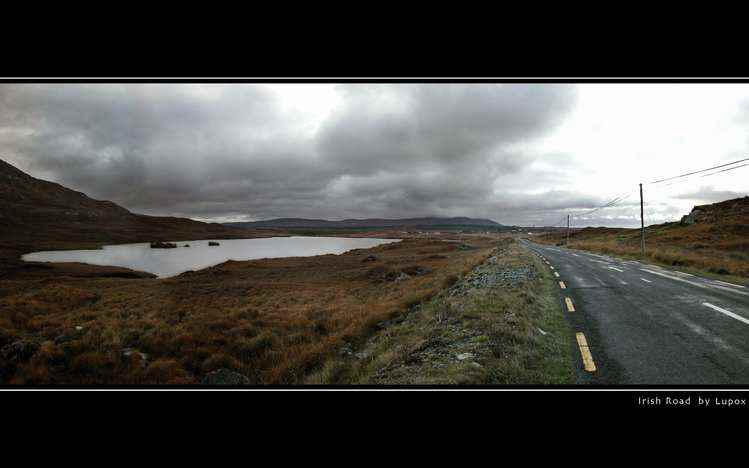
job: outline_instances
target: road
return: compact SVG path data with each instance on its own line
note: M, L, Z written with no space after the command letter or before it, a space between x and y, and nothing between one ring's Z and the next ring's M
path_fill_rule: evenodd
M556 274L565 287L559 284L564 312L576 331L583 334L596 371L585 371L583 360L584 348L574 343L578 360L577 382L584 384L617 385L649 384L654 385L724 385L749 383L749 288L691 275L644 263L521 240L522 244L540 256Z

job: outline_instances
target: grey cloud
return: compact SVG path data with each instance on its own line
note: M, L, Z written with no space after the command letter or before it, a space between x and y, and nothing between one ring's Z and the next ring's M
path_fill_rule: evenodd
M582 194L557 190L538 195L524 193L529 189L555 186L553 166L574 171L574 157L537 154L518 148L550 133L574 108L577 90L569 85L415 84L389 85L346 85L338 88L343 99L312 136L305 130L306 121L292 111L285 110L271 89L253 85L198 86L170 84L88 85L79 84L19 85L0 84L0 156L40 177L49 178L96 197L115 201L136 212L204 218L256 219L291 216L339 218L440 215L489 217L505 223L522 223L539 217L550 218L569 207L591 207L602 200ZM533 168L537 161L549 163L550 169Z
M747 196L749 192L738 192L722 190L716 190L711 186L703 186L692 192L685 193L675 196L674 198L694 201L698 202L711 203L740 197Z
M568 86L430 84L432 85L384 85L373 87L354 85L343 87L346 105L324 124L319 136L317 149L324 158L342 167L350 174L363 174L394 169L417 169L423 166L473 164L480 163L502 155L493 153L507 148L514 143L543 134L552 128L573 108L575 89ZM500 158L508 170L512 170L518 161Z

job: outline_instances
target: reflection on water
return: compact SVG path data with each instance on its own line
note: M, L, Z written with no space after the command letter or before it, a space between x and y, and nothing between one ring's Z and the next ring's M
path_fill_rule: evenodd
M54 251L29 253L21 258L27 261L54 262L79 262L97 265L118 266L153 273L160 277L173 276L189 270L198 270L230 260L248 260L252 259L339 254L356 248L368 248L383 244L398 241L393 239L318 237L295 237L219 240L220 246L208 246L209 240L177 242L178 248L168 249L152 249L148 243L143 243L105 246L100 250Z

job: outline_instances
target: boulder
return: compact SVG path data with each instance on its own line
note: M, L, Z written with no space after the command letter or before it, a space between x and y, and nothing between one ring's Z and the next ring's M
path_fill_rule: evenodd
M399 282L404 281L410 278L410 277L408 274L401 272L391 281L397 282L395 283Z
M467 353L457 354L456 357L458 360L463 361L468 359L472 359L476 356L472 353L468 352Z
M408 275L421 276L432 272L432 268L415 265L403 268L402 271Z
M691 225L697 222L697 218L701 213L702 215L702 211L697 209L693 209L690 213L689 215L686 215L682 217L680 224L683 225Z
M23 362L31 358L35 354L39 347L36 343L30 341L18 340L0 348L0 357L7 362Z
M75 329L57 336L54 340L54 343L58 345L74 341L82 337L85 333L84 328L76 325Z
M207 385L249 385L251 382L249 378L237 372L224 368L208 373L202 380L202 384Z
M153 248L167 249L170 248L176 248L177 246L176 244L168 242L155 241L150 243L150 247Z
M122 351L122 357L128 360L132 359L135 355L139 360L142 368L146 368L148 361L148 355L132 348L124 348Z

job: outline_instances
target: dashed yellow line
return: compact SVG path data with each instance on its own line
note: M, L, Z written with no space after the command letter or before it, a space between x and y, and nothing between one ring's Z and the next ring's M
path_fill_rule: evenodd
M554 270L554 267L550 265L550 269L553 270Z
M577 332L576 335L577 341L581 354L585 370L589 372L596 372L596 367L589 349L586 338L582 332Z
M566 286L564 282L563 281L559 281L559 285L561 289L566 289Z
M554 271L554 275L557 277L560 277L559 273L555 272Z
M575 310L574 306L571 299L569 297L565 297L565 302L569 313L570 312L574 312Z

